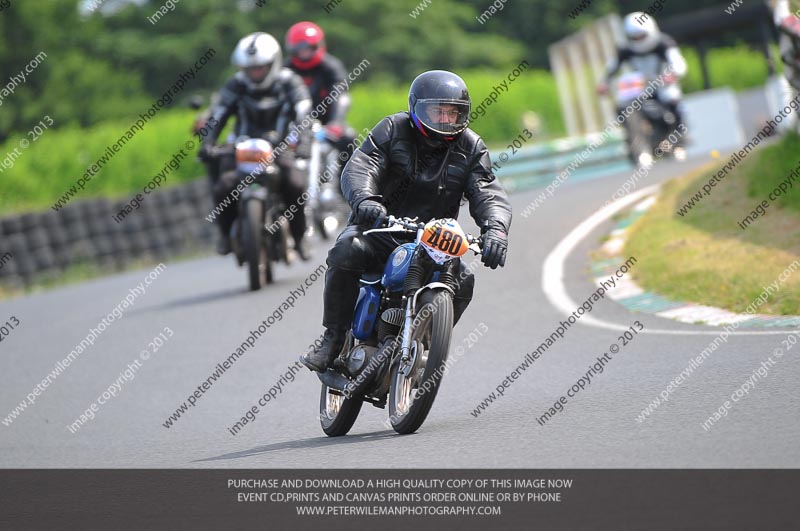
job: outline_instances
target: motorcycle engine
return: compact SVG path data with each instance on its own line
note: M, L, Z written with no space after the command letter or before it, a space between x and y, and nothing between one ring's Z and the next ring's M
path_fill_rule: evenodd
M381 342L392 336L396 336L399 332L404 318L404 312L402 308L391 308L384 310L384 311L378 324L378 337Z
M367 345L358 345L352 349L344 362L343 372L347 372L351 381L348 385L352 394L357 395L370 395L379 397L384 396L388 390L388 386L383 386L386 373L389 369L393 353L395 352L395 342L388 340L375 347ZM376 407L383 407L381 404Z
M351 350L345 361L345 368L349 375L354 378L358 376L364 368L368 366L370 361L378 351L377 347L361 344L359 344Z

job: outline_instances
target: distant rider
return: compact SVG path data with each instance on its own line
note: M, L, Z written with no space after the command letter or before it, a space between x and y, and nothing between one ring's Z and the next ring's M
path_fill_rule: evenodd
M344 154L340 158L342 169L349 159L354 148L355 132L346 125L346 117L351 103L346 81L347 72L341 61L328 52L323 31L319 26L311 22L305 21L292 25L286 35L285 44L289 59L285 65L304 79L304 83L308 86L315 109L322 109L319 119L320 123L325 126L327 137L338 151ZM337 85L339 96L335 99L331 98L327 104L323 104L326 97L332 93Z
M213 108L209 122L212 126L202 145L200 157L209 161L211 150L230 117L236 115L234 137L268 138L276 149L275 161L281 172L281 193L287 205L297 204L306 188L306 173L295 169L293 149L285 149L277 154L282 141L286 139L289 146L296 147L298 138L286 138L288 121L301 122L311 110L311 98L303 80L288 69L284 68L280 46L276 39L267 33L259 32L242 37L230 58L239 71L225 83L220 92L219 100ZM231 253L230 229L237 216L236 201L232 201L217 218L221 234L217 249L220 254ZM304 209L300 208L289 223L297 252L305 260L309 258L303 240L306 227ZM218 205L224 201L239 183L241 177L235 170L224 173L214 186L214 198Z
M328 254L324 299L323 325L326 329L321 347L301 356L301 362L314 371L326 371L343 347L347 330L350 326L359 291L359 277L367 270L381 268L391 253L404 240L386 233L363 235L364 230L386 215L417 217L422 221L447 217L457 218L462 197L468 197L470 214L483 230L484 241L482 262L493 269L506 264L507 236L511 222L511 208L506 193L493 173L488 150L480 137L467 127L471 101L466 85L460 77L451 72L435 70L423 73L414 80L409 90L408 111L388 116L376 125L345 167L342 177L342 190L352 208L351 223L342 232ZM462 262L457 290L453 301L455 321L460 318L472 298L474 279Z
M598 87L599 94L606 94L611 80L620 70L626 64L635 71L642 73L649 80L655 80L662 76L663 86L658 86L656 97L675 118L673 129L683 130L684 119L682 101L682 92L678 81L686 75L687 65L674 39L660 30L654 18L644 12L632 12L625 17L623 24L627 45L619 48L615 59L609 63L604 81Z
M781 81L783 88L784 105L789 105L790 101L797 96L800 91L800 23L799 10L792 12L789 0L773 0L771 4L774 24L779 31L779 37L778 41L780 58L783 64L783 77ZM793 123L800 134L800 122L797 118L796 113L792 113L789 123Z

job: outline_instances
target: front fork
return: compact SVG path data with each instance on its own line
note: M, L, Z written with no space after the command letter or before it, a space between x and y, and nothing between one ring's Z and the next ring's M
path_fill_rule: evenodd
M415 297L407 297L404 324L402 331L402 336L400 354L400 365L399 370L404 376L408 377L414 364L414 355L412 358L411 345L413 331L414 303Z
M445 290L455 295L453 288L445 283L439 282L431 282L415 291L413 295L406 298L406 305L400 352L400 371L404 376L408 377L415 364L417 352L416 348L412 348L412 337L414 330L413 323L416 310L418 297L426 290Z

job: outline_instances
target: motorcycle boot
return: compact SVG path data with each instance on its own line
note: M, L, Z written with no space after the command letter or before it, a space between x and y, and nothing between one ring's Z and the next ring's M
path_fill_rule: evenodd
M216 245L216 252L220 255L226 255L232 253L232 245L230 236L225 234L221 234L218 239Z
M325 280L323 325L326 329L321 346L310 351L301 357L300 362L313 371L323 372L330 366L344 345L347 331L350 327L359 292L359 273L333 265L329 257Z
M312 254L310 250L309 251L309 246L304 236L300 241L295 241L295 250L302 261L307 261L312 258Z
M312 371L321 372L325 372L333 363L334 359L338 356L344 345L346 337L346 331L335 329L326 329L323 336L322 343L319 347L314 346L310 351L300 357L300 362Z

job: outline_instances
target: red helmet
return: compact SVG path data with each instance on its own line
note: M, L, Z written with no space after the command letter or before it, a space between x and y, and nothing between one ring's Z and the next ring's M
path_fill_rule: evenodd
M292 64L298 68L303 69L309 69L318 65L321 61L326 52L326 48L324 34L321 28L312 22L305 21L294 24L288 31L286 37L286 48L291 57Z

